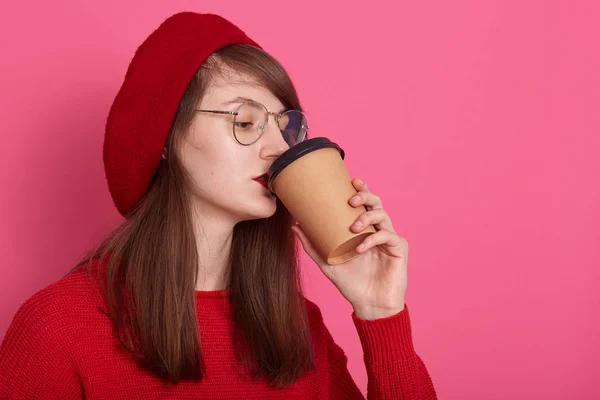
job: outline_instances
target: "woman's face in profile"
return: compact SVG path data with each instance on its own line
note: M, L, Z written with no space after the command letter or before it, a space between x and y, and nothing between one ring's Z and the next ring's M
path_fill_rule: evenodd
M193 206L205 216L228 219L235 223L245 220L267 218L276 212L276 199L270 194L269 190L254 179L266 173L275 159L289 148L272 115L263 135L253 144L245 146L238 143L233 134L233 115L197 112L187 133L186 140L182 141L181 158L185 169L192 179L191 187ZM235 111L242 101L226 104L238 98L246 98L262 104L271 112L284 112L284 106L268 89L257 84L251 77L225 70L212 80L201 102L196 108L206 110Z

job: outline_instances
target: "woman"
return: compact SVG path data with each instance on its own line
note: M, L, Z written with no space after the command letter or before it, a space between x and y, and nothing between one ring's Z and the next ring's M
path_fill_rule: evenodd
M348 372L344 352L334 342L316 305L303 297L298 268L297 235L303 247L354 308L352 317L363 346L369 379L369 399L432 399L437 397L426 369L413 347L408 312L404 303L408 249L405 241L396 234L379 198L359 179L352 180L359 194L349 204L368 207L352 228L357 233L372 223L379 231L364 241L360 257L332 268L314 250L287 210L262 182L271 163L288 148L305 139L307 124L294 88L283 67L231 23L218 16L186 12L170 16L137 50L107 119L104 148L104 164L109 188L116 207L127 219L65 277L32 296L17 312L0 349L0 399L179 399L206 398L357 399L363 397Z

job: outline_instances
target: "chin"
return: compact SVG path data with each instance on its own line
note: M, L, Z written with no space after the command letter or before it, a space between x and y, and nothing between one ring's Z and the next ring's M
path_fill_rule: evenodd
M265 198L260 201L256 201L251 204L249 209L248 207L245 214L247 216L243 220L248 220L269 218L274 215L277 209L277 203L274 197Z

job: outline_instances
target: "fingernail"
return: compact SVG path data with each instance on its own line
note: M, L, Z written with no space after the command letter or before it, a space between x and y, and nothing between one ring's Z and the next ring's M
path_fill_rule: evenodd
M351 202L354 203L358 202L360 199L360 197L359 196L355 196L351 198Z
M366 245L362 244L357 247L357 251L359 251L359 252L363 250L364 250L365 246Z
M360 221L356 221L353 225L358 228L362 227L363 223Z

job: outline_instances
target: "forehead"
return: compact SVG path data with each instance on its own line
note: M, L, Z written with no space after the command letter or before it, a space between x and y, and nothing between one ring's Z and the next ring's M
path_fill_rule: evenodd
M266 106L268 110L276 112L283 111L284 107L277 97L272 94L270 90L258 83L254 78L247 75L234 73L228 73L218 74L211 79L201 103L201 107L206 108L212 107L214 108L223 107L225 103L239 97L245 97L260 103ZM235 104L228 107L235 108Z

